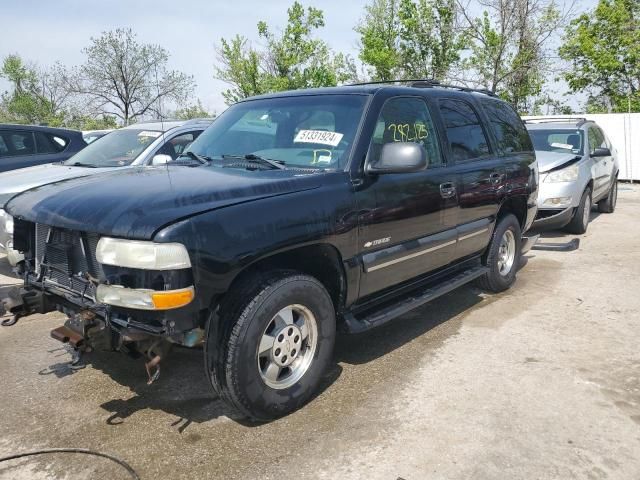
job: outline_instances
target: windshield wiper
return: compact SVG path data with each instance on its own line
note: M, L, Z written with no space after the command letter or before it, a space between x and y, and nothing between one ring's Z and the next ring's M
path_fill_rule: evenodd
M285 167L283 161L270 159L253 154L239 155L234 155L224 154L220 156L224 159L237 159L244 160L250 163L254 163L263 165L269 167L273 169L284 169Z
M98 168L96 165L79 162L74 162L76 163L68 164L66 165L73 166L90 168Z
M190 151L186 151L178 156L176 159L187 157L191 159L195 160L205 165L209 164L212 160L210 157L198 154L194 152Z

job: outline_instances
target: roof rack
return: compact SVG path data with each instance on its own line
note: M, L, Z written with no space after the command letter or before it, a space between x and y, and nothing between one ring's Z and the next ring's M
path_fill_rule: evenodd
M530 118L523 121L526 123L565 123L576 122L577 126L580 126L589 121L586 117L543 117L541 118Z
M357 86L378 85L398 83L407 83L409 87L420 88L434 88L453 89L466 92L470 92L481 93L490 96L497 97L497 95L489 90L485 89L478 89L456 85L445 84L433 79L395 79L397 80L378 81L374 81L350 84L345 86Z

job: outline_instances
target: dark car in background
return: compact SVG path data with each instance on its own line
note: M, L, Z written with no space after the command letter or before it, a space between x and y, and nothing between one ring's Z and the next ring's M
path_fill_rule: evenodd
M80 131L42 126L26 125L0 124L0 172L66 160L82 149L87 145Z

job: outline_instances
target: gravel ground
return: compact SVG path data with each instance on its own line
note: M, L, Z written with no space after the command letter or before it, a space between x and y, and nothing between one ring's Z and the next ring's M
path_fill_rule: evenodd
M87 368L75 372L68 368L69 355L48 333L63 322L60 314L34 315L9 328L0 328L0 456L31 449L53 447L91 448L117 455L132 464L143 480L211 478L240 479L441 479L640 479L640 188L622 184L617 212L611 215L592 213L592 223L577 252L531 251L513 290L489 297L470 285L439 299L374 332L338 339L334 366L328 374L321 394L309 405L284 419L255 426L234 418L212 394L203 375L201 351L176 349L157 384L146 386L143 364L115 353L89 354ZM0 479L47 479L128 478L124 472L106 460L61 454L0 464ZM543 242L568 241L571 236L547 233ZM2 288L17 280L2 274ZM3 258L0 268L5 275L9 271Z

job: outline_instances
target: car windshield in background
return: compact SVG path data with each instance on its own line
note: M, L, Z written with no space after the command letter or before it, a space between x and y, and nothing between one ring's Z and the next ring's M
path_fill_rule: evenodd
M571 153L581 155L583 154L584 139L584 135L581 130L557 129L530 129L529 133L534 145L535 150L540 151L556 152L561 153Z
M212 159L214 165L220 166L255 156L282 163L286 167L299 167L325 169L342 168L346 164L363 112L368 97L359 95L315 95L256 100L239 103L231 107L212 124L190 147L190 151L205 158Z
M117 167L131 165L146 148L150 144L163 133L162 132L153 130L147 130L142 129L127 129L117 130L96 140L75 155L64 162L65 165L72 165L92 167Z

